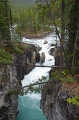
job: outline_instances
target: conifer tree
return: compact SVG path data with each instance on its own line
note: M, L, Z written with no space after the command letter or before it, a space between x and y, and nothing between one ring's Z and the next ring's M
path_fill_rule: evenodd
M67 47L67 54L71 65L72 67L72 61L73 63L74 61L73 66L79 66L79 34L78 30L79 20L79 0L74 0L72 4L72 6L70 10L69 18L70 18L68 26L69 36ZM74 48L75 50L75 58L73 62L73 60ZM75 40L77 42L76 45L76 50L75 47Z
M10 29L10 9L8 0L1 0L0 3L0 38L1 44L5 43L10 44L11 40Z

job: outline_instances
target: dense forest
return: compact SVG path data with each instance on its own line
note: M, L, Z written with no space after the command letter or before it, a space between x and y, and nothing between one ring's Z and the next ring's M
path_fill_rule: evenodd
M21 44L20 46L19 44L21 40L22 39L20 35L15 32L13 25L13 19L12 12L10 4L11 3L7 0L1 0L0 3L0 65L5 64L11 64L12 62L12 60L14 56L13 54L16 53L22 52ZM16 45L17 43L17 47Z
M16 2L19 4L24 1L19 1L15 1L1 0L0 3L0 41L0 46L1 46L3 50L5 48L3 47L5 44L8 45L13 46L16 41L20 41L22 36L22 35L31 34L35 34L51 31L52 29L50 26L54 25L56 29L56 33L58 36L63 47L65 43L65 47L66 46L65 50L67 55L67 59L69 62L70 66L74 66L78 67L79 65L79 58L78 54L79 50L79 13L79 1L77 0L61 0L63 1L57 0L50 0L52 1L44 0L36 0L36 5L35 6L27 7L26 6L24 7L22 6L21 8L17 9L17 6L15 10L12 8L11 10L11 4L10 2L12 2L12 4L16 4ZM25 2L28 3L28 4L33 2L34 3L35 1L25 1L24 3L25 5ZM16 24L17 24L17 26L14 30L13 25ZM58 31L57 27L61 27L61 31ZM60 35L61 33L61 37Z
M13 6L18 6L16 7L24 5L25 7L25 5L28 6L32 6L36 4L36 1L35 3L36 0L11 0L12 7Z

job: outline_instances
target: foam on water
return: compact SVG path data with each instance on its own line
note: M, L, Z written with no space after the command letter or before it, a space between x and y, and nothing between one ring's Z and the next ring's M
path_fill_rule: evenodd
M31 93L33 94L28 93L27 95L21 96L18 97L19 105L19 113L16 119L17 120L46 120L46 119L43 113L40 108L40 104L41 94L37 93ZM49 54L49 50L54 47L50 45L57 43L55 41L55 39L54 34L51 34L49 35L43 39L27 39L23 38L23 42L37 45L38 46L42 47L42 48L39 53L42 54L43 51L45 54L45 63L44 61L43 65L54 65L54 58L53 56ZM29 74L25 75L23 80L22 81L22 86L25 86L31 84L29 83L33 83L37 81L39 81L37 80L43 76L47 77L48 79L49 74L49 70L50 72L51 68L45 67L35 67ZM44 44L44 40L45 41L49 42L46 44ZM39 63L36 64L39 65Z

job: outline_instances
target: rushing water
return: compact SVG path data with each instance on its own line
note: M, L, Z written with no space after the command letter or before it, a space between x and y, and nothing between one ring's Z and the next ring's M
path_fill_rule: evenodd
M31 93L33 94L28 93L27 95L21 96L18 97L19 107L18 105L19 109L19 113L16 119L17 120L46 120L46 119L41 109L40 108L40 104L41 94L37 93ZM49 35L43 39L27 39L23 38L23 42L29 43L32 44L38 45L43 48L40 51L40 55L43 51L45 54L45 63L44 61L43 65L54 65L54 57L49 54L49 50L50 50L52 44L56 43L55 39L57 39L53 36L55 35L54 33ZM48 79L49 75L48 71L49 72L51 68L41 67L35 67L29 74L25 75L23 80L22 81L22 86L29 85L29 84L34 82L36 81L43 76L44 76ZM46 44L44 44L44 41L48 41L48 43ZM39 65L41 63L35 63ZM52 47L53 49L53 46Z

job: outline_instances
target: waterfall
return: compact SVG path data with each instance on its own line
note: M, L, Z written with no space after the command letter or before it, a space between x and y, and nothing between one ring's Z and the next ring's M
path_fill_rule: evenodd
M28 93L28 94L23 96L19 96L18 100L19 102L19 113L16 119L17 120L27 120L25 119L30 120L46 120L46 119L43 113L40 108L40 104L41 94L37 93L35 93L33 92L32 94ZM54 57L51 55L49 53L50 48L52 44L56 44L55 38L54 36L55 34L53 33L42 39L29 39L23 38L23 42L32 44L39 45L42 49L39 51L40 55L44 52L45 56L45 63L44 61L43 65L54 65ZM22 81L22 86L29 85L30 83L34 83L34 82L38 81L39 77L41 80L42 76L45 76L47 78L49 78L49 72L51 69L52 68L42 67L35 67L29 74L25 75L23 80ZM36 65L40 65L40 63L36 63ZM47 41L47 43L46 44L43 42ZM40 61L41 63L41 60Z

